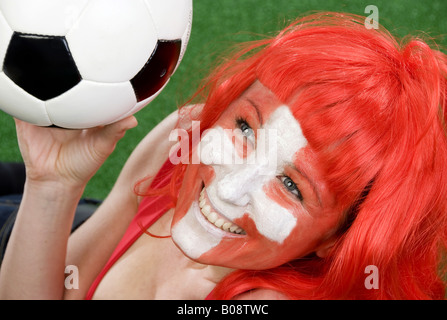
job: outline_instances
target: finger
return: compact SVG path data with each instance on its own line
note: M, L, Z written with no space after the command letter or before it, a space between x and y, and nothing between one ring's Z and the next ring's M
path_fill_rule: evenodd
M97 136L97 151L103 151L107 153L111 152L114 148L117 142L125 135L126 131L133 128L137 126L138 122L134 116L130 116L117 122L106 126L100 129Z
M29 125L27 122L20 120L16 118L14 118L15 124L17 130L21 129L26 126Z
M122 129L122 130L126 131L135 127L138 125L138 122L134 115L130 116L129 116L119 121L112 125L115 125Z
M130 116L128 117L123 119L119 121L112 124L106 126L105 129L105 134L109 134L114 136L119 139L124 135L126 131L135 127L139 124L134 116Z

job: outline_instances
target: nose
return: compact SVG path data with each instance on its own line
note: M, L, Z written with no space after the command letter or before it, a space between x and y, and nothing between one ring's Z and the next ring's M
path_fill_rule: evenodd
M269 131L268 138L264 131L259 135L255 150L249 154L246 158L242 159L239 156L235 146L227 133L222 128L218 127L207 132L206 137L202 138L201 143L201 159L203 163L213 166L216 175L215 180L215 188L216 194L221 200L233 205L242 206L246 206L252 197L253 191L262 188L265 182L275 176L277 167L276 162L277 155L276 150L276 136Z
M224 176L218 183L217 186L217 194L221 200L239 206L246 206L249 202L249 184L250 178L246 172L232 172Z
M217 185L217 192L219 197L225 201L240 206L246 206L252 197L253 192L257 189L262 188L266 181L272 178L274 175L269 165L268 161L258 161L257 163L251 164L236 164L232 166L220 180Z

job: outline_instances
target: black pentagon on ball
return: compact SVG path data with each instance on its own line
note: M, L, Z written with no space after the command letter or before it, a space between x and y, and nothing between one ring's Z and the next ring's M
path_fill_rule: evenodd
M26 34L15 32L12 37L4 61L3 70L10 79L27 92L37 98L45 101L56 97L70 89L80 82L82 79L71 54L68 44L64 36L50 36Z
M181 51L181 40L159 40L150 58L142 69L131 81L132 86L133 86L138 102L140 102L150 97L160 90L166 83L172 75L179 60Z

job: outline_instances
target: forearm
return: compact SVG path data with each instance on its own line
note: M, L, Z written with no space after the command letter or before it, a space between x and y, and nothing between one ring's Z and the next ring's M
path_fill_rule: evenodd
M24 195L8 245L0 271L0 298L5 299L58 299L63 297L66 249L75 210L83 191L81 187L71 187L55 183L42 183L38 184L27 181L25 185Z

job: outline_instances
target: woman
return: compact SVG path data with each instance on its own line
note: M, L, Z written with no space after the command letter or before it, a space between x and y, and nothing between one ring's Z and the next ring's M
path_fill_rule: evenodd
M95 214L69 237L73 212L87 182L105 160L125 131L137 125L133 117L105 127L80 132L42 129L17 121L18 138L27 169L24 197L0 273L1 295L7 298L93 298L202 299L206 298L319 299L443 299L445 291L441 261L445 254L447 223L446 208L447 164L446 114L447 92L447 58L417 38L400 44L384 30L367 30L362 18L351 15L322 13L300 19L272 38L248 44L213 73L197 96L204 95L203 105L184 108L170 116L148 134L130 157L110 194ZM64 269L67 264L79 268L79 290L64 290ZM364 282L372 265L377 272L379 283L370 288ZM178 144L171 139L174 128L187 130ZM193 136L200 124L200 140Z

